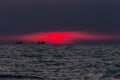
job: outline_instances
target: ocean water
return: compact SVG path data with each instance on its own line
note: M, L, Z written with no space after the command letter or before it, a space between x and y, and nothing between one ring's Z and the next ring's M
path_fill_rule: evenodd
M120 44L76 44L62 45L58 45L38 44L11 44L9 45L0 45L0 80L120 80Z

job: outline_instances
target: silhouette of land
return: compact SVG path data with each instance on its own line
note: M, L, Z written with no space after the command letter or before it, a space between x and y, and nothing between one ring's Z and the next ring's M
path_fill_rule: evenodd
M45 44L45 42L43 41L39 42L36 43L38 44Z
M18 41L18 42L15 43L17 44L23 44L23 42L22 41Z

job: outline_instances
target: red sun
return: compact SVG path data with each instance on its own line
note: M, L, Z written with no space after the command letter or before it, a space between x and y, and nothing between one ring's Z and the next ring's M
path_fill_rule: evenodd
M26 41L30 41L34 42L41 41L45 41L46 43L55 44L65 44L70 43L75 39L77 34L74 32L45 32L41 33L36 33L29 35L21 36L20 39L22 39Z
M99 35L94 33L93 35L93 33L85 32L68 31L63 31L65 32L41 32L29 34L19 35L13 36L15 35L11 36L8 36L0 37L0 40L10 40L14 41L19 40L32 42L45 41L46 43L53 44L66 44L75 42L77 39L77 41L84 40L88 40L86 41L93 40L93 41L96 40L94 41L99 40L120 40L120 37L115 35L109 36L111 35Z

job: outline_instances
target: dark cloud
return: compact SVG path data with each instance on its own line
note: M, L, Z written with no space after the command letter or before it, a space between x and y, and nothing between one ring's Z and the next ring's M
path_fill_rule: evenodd
M0 35L19 34L29 33L33 32L46 31L59 31L72 30L89 31L93 32L110 33L116 33L120 34L119 29L120 31L120 5L119 1L115 0L114 2L109 0L110 1L104 0L90 0L92 1L84 0L85 1L77 0L56 0L58 1L54 0L30 0L3 0L5 1L0 1L2 5L0 7ZM64 5L66 4L72 4L70 5ZM48 3L51 4L53 5L48 5ZM76 4L81 4L79 5L74 5ZM2 4L3 2L4 4L4 5ZM45 4L47 5L42 5Z

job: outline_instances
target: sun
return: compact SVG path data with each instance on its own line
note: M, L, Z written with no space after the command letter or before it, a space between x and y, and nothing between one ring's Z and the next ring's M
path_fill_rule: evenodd
M87 32L70 31L56 31L54 32L40 32L28 34L12 36L6 36L0 37L0 40L2 40L14 41L18 40L31 42L35 42L44 41L45 43L52 44L65 44L74 43L76 41L83 41L81 40L86 41L98 41L113 40L120 40L120 36L118 35L119 36L114 35L110 36L112 35L100 35L93 33L95 34Z

